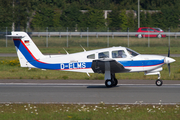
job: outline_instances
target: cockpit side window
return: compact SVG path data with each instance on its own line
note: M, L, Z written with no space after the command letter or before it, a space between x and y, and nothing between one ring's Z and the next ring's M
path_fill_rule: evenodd
M98 54L98 58L109 58L109 52L102 52Z
M126 48L129 54L133 56L136 56L140 54L128 48Z
M92 55L88 55L87 58L90 59L95 59L95 54L90 54Z
M127 56L124 50L115 50L117 51L112 51L112 58L126 58Z

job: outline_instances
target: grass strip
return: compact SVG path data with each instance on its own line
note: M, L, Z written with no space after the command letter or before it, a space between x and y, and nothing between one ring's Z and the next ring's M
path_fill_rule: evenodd
M56 120L105 120L118 120L116 119L126 120L130 119L131 120L156 120L154 119L163 120L176 120L180 119L180 109L178 104L176 105L164 105L160 103L157 105L142 105L141 103L137 103L133 105L118 105L114 104L114 105L105 104L102 102L98 103L100 104L92 104L94 105L88 104L14 104L10 103L0 104L0 118L4 120L10 120L14 119L15 120L19 119L28 120L47 120L51 119Z

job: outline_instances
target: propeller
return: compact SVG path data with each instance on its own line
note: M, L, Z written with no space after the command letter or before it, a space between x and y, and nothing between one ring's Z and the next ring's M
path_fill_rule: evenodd
M168 67L169 75L169 77L171 72L170 69L170 63L174 62L175 60L171 58L170 57L170 35L169 37L169 42L168 55L166 58L166 63ZM169 31L170 33L170 29L169 27Z
M170 69L170 63L168 63L167 65L168 67L169 75L169 77L171 72ZM169 45L168 53L168 57L170 57L170 47Z

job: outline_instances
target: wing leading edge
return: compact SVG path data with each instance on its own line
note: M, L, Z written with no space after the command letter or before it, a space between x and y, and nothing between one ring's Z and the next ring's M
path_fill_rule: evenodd
M130 71L130 69L125 69L124 66L115 60L113 59L103 59L105 58L101 59L93 60L92 65L91 67L95 74L96 73L102 73L104 74L106 70L108 70L112 73L117 73Z

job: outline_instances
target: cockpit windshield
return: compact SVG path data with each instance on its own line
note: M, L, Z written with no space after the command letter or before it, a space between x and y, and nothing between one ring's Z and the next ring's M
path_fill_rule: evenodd
M129 54L133 56L136 56L140 54L128 48L126 48Z

